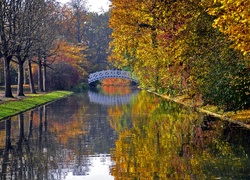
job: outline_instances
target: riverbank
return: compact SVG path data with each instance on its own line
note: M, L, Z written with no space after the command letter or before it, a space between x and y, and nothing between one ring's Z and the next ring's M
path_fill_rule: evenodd
M74 92L66 91L56 91L48 93L30 94L26 94L26 95L22 97L18 97L10 98L0 97L0 120L4 119L6 118L17 114L28 110L47 103L50 102L63 98L72 94Z
M169 100L170 101L172 101L187 107L190 107L199 112L209 115L213 117L219 118L226 121L233 123L245 128L250 129L250 110L242 110L234 112L228 111L230 112L223 112L222 110L215 106L211 105L207 105L205 106L201 104L203 103L197 102L196 102L192 99L185 96L182 96L172 97L168 95L164 94L157 93L152 90L146 90L149 92L157 95Z

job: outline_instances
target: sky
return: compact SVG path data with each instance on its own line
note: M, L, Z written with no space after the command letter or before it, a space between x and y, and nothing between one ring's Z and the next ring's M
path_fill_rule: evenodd
M89 11L94 12L99 12L103 11L100 9L106 10L104 11L108 11L110 3L110 1L108 0L86 0L87 2L87 9L88 7ZM59 0L60 2L65 3L69 2L71 0Z

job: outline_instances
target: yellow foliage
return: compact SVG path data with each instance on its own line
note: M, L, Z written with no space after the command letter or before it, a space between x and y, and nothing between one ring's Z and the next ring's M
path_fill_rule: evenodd
M248 0L240 0L228 1L222 0L218 0L215 2L220 4L219 8L218 6L209 9L209 13L216 16L217 17L214 22L213 26L217 28L222 32L228 36L230 40L234 42L233 47L236 49L241 51L246 55L250 53L250 10L249 12L250 5L250 1Z

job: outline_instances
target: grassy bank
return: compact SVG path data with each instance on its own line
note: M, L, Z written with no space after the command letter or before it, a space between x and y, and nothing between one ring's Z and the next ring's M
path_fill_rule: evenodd
M21 112L23 112L33 108L40 105L59 99L67 96L71 94L72 94L72 92L66 91L55 91L55 92L39 94L29 94L25 96L26 97L21 99L15 100L17 99L12 100L8 99L8 100L1 103L0 106L0 120L10 116L12 116Z

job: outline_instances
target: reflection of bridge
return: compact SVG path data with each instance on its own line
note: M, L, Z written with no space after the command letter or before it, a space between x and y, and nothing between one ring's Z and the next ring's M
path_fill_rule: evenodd
M89 84L98 80L109 78L121 78L128 79L133 82L138 83L137 79L133 78L131 74L132 73L128 71L116 70L105 70L101 71L89 74L88 84L89 82Z
M91 102L104 105L109 105L129 104L131 101L133 97L137 95L139 91L132 91L134 92L126 95L106 95L89 91L88 94L90 101Z

